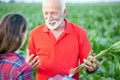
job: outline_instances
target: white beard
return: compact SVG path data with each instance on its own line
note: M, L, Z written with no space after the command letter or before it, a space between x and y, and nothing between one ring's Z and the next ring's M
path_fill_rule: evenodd
M53 30L57 29L60 25L64 19L64 17L62 15L60 19L58 20L60 21L50 20L52 21L46 20L45 22L48 28L48 29ZM49 25L53 23L54 23L54 25Z

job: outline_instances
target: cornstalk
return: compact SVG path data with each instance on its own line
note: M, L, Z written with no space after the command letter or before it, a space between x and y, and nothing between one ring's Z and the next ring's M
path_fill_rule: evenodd
M112 52L116 53L120 52L120 41L116 42L107 49L104 50L99 53L94 57L98 60L99 60L103 57L109 54L110 53L114 53ZM83 70L85 67L86 66L83 66L82 64L77 67L77 68L74 72L74 74L79 72ZM91 55L92 51L90 51L89 55Z

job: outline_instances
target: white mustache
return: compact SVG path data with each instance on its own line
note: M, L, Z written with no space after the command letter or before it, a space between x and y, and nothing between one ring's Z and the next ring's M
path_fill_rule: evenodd
M50 24L55 23L58 21L52 20L47 20L46 22Z

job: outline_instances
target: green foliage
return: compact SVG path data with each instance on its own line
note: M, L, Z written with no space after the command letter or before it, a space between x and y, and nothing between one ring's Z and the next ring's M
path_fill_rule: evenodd
M109 47L114 43L119 40L120 40L120 3L109 3L107 4L67 4L68 9L68 13L66 17L69 21L73 22L85 28L88 34L91 44L96 55L101 51ZM45 22L43 18L41 4L28 4L20 3L12 4L14 3L9 4L1 3L0 6L0 21L5 14L12 13L19 13L25 16L27 20L28 24L28 35L29 37L29 34L30 30L39 25ZM81 80L120 80L120 57L120 53L114 53L114 52L104 57L100 60L100 65L99 69L96 73L92 74L88 74L84 71L82 71L80 76ZM28 37L27 39L26 42L24 46L21 50L21 51L23 54L24 55L26 51L28 41ZM35 76L35 73L34 74Z

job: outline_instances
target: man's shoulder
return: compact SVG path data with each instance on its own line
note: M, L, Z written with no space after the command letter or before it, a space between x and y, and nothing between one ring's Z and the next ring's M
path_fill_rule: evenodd
M74 23L69 21L66 19L65 20L66 24L67 22L67 26L71 26L73 28L78 30L85 31L84 27L78 25Z
M71 22L69 24L78 32L86 32L85 28L76 24L75 24Z

